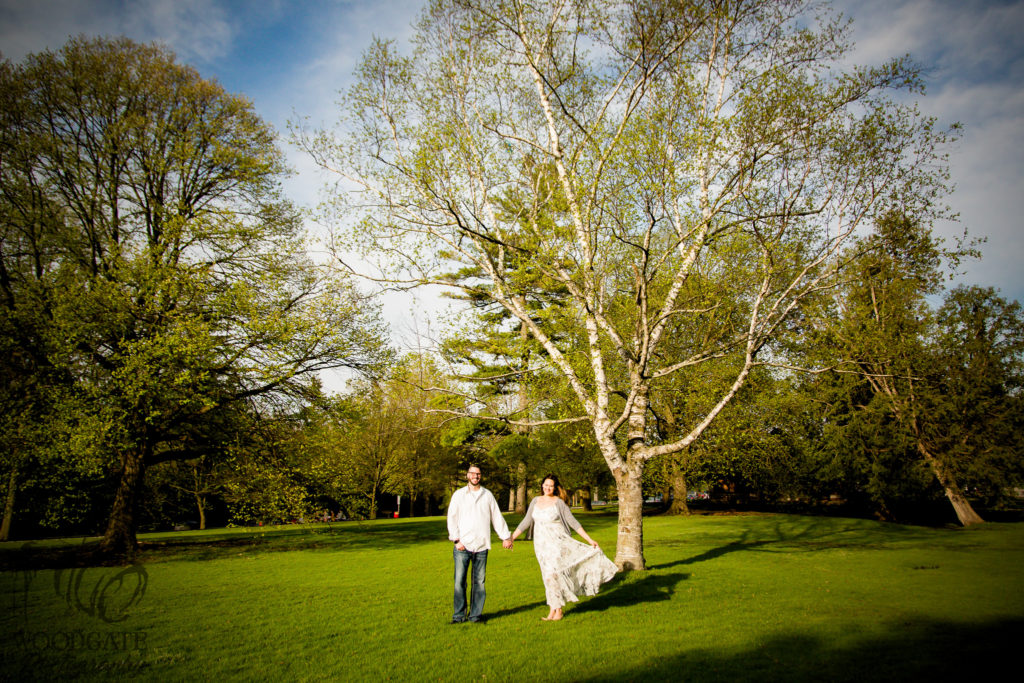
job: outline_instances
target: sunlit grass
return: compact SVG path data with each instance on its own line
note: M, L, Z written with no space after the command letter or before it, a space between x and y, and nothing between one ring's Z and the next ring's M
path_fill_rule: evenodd
M4 596L1 679L26 679L137 677L152 680L268 679L415 680L899 680L981 674L1015 658L1024 627L1024 524L990 524L974 529L935 529L882 524L864 520L768 515L677 518L650 517L644 525L649 571L619 577L599 595L567 608L565 621L552 624L539 621L547 612L531 544L519 542L512 554L495 545L488 563L487 625L450 625L452 563L442 518L145 535L138 568L39 569L39 563L61 565L60 548L80 541L1 545L0 560L10 569L2 573ZM611 553L616 529L613 514L583 515L586 528ZM145 575L145 593L124 607Z

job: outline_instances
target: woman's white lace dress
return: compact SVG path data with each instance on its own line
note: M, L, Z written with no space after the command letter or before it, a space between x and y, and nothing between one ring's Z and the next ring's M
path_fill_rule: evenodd
M559 608L570 601L576 602L581 595L596 595L601 584L611 580L617 571L617 567L598 549L571 538L561 521L555 505L539 508L533 513L534 527L534 546L544 582L547 604L553 609Z

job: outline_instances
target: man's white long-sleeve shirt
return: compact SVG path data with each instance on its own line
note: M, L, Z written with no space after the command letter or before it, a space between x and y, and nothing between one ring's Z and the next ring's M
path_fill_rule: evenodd
M474 492L467 486L455 491L448 506L447 521L450 542L460 541L469 552L478 552L491 549L490 527L493 526L494 530L502 540L509 538L510 533L493 494L482 486Z

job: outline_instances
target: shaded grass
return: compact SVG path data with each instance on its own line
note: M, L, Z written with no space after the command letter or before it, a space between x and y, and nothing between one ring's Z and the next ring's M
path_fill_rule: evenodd
M644 521L648 572L620 575L598 595L568 608L563 623L544 624L543 588L530 543L519 542L512 554L495 545L488 563L487 625L449 625L452 563L442 518L144 535L139 564L130 568L82 567L67 558L82 557L81 541L0 545L2 599L11 609L1 613L0 679L104 679L109 677L181 680L231 679L358 680L887 680L978 675L1015 661L1024 626L1024 524L989 524L975 529L938 529L882 524L867 520L766 514L683 518L653 517ZM615 547L615 517L610 514L582 515L584 526L607 549Z

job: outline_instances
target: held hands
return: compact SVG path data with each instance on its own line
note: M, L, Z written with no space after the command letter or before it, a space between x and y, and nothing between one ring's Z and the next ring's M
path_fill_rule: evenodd
M506 539L502 540L502 545L504 549L513 549L513 541L511 537Z

